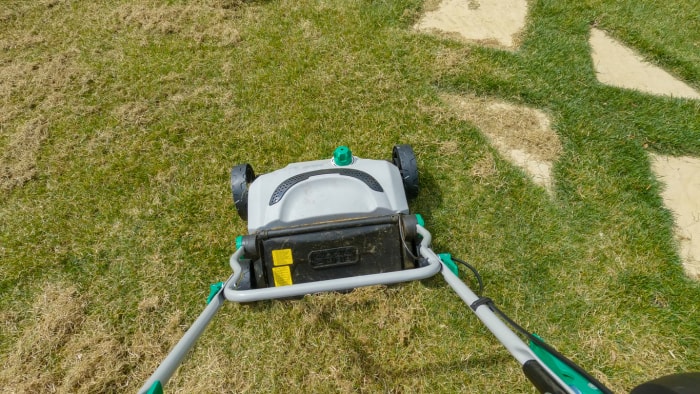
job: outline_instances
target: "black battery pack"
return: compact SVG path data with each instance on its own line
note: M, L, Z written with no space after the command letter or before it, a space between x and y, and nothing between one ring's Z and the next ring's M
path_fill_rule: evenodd
M402 228L403 223L399 214L389 216L350 220L342 222L332 222L275 231L273 230L257 235L257 246L259 258L253 265L255 287L285 286L294 284L395 271L414 267L415 241Z

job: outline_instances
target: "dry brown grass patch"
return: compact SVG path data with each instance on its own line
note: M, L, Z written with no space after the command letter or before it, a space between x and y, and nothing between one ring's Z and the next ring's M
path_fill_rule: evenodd
M173 377L171 389L177 392L227 392L260 391L260 387L272 387L271 391L276 392L280 386L291 392L377 392L387 388L383 385L405 370L415 370L417 364L422 364L423 338L416 335L429 331L422 293L408 288L414 284L403 286L375 286L357 289L345 294L327 293L308 296L301 300L277 301L266 304L226 306L204 336L179 373ZM230 324L231 316L251 314L251 323ZM235 354L236 365L221 360L231 360L231 354ZM262 320L252 317L262 313L266 318ZM240 316L236 320L248 320Z
M459 117L474 124L480 129L495 143L501 143L511 149L524 149L542 160L552 161L557 159L563 150L557 135L550 127L550 121L547 115L542 111L495 100L473 96L462 96L443 94L442 98L448 105L456 111Z
M182 313L176 311L163 321L157 313L162 303L158 297L145 298L139 305L143 317L136 321L136 333L127 341L113 328L103 322L99 315L91 315L87 313L88 299L73 286L59 282L46 284L43 292L36 297L32 306L32 316L36 320L22 328L17 321L13 326L21 329L13 350L1 359L0 386L3 392L28 392L86 393L135 391L152 371L153 366L163 358L183 333Z
M227 46L236 44L241 38L238 29L234 26L229 9L236 8L236 2L219 1L207 3L214 3L215 7L205 4L192 4L184 6L166 6L154 7L137 4L126 4L118 8L115 13L117 19L128 25L150 32L162 34L176 34L184 38L192 40L198 43L207 42L220 46Z
M58 117L60 109L69 108L71 112L79 112L85 107L71 99L73 92L82 92L95 82L96 76L85 67L80 65L76 59L79 55L79 51L74 48L59 53L43 55L41 59L28 61L11 58L5 59L0 55L0 110L0 125L16 121L24 115L36 117L40 115L48 119Z
M152 122L154 117L153 110L146 101L140 100L142 101L128 102L121 105L112 110L112 115L120 121L120 123L131 126L144 126Z
M458 49L450 48L441 48L437 53L433 63L433 69L437 75L448 75L456 71L463 70L466 66L469 57L472 49L468 47L462 47Z
M438 150L441 155L445 155L450 156L459 154L460 150L459 147L459 143L456 141L443 141L438 143L439 145L439 150Z
M7 50L25 49L36 45L45 43L46 39L39 31L33 30L28 31L12 31L5 33L6 35L0 39L0 50L8 51ZM2 23L2 16L0 16L0 23Z
M96 320L90 318L83 326L80 332L73 336L62 350L62 361L60 366L62 373L60 391L74 393L87 393L117 391L115 389L123 384L124 378L128 370L127 352L123 344L118 341L116 336Z
M458 117L473 124L479 128L502 155L529 174L537 184L541 185L551 192L551 167L560 155L563 149L557 134L551 129L549 117L542 111L535 109L471 95L463 96L444 94L440 97L454 112Z
M498 171L495 160L493 156L490 152L485 152L480 158L475 161L470 170L470 175L475 178L484 181L491 179L497 175L498 175Z
M38 155L42 144L48 136L48 124L44 118L37 118L29 121L19 130L13 134L0 159L0 190L7 191L26 183L36 175L36 167Z
M185 321L182 311L176 310L164 316L162 311L166 309L165 300L157 296L151 296L141 301L138 306L140 313L135 325L136 329L133 335L129 338L128 349L128 355L129 363L135 368L130 375L134 378L132 389L138 389L155 370L163 359L167 356L169 352L181 338L192 321Z
M32 308L37 320L34 324L24 329L20 338L16 341L13 351L3 359L3 368L0 372L0 386L11 392L55 392L60 385L60 374L56 373L56 361L60 355L62 349L74 333L79 330L85 319L85 304L74 287L60 283L46 285L43 293L38 295L34 301Z

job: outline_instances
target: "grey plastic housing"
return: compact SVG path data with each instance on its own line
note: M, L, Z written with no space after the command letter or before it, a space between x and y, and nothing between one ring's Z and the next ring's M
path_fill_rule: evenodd
M248 198L248 233L253 234L263 230L342 219L408 213L408 205L400 173L397 167L388 161L365 159L354 157L351 164L344 166L336 166L332 159L295 163L273 172L258 176L250 186Z

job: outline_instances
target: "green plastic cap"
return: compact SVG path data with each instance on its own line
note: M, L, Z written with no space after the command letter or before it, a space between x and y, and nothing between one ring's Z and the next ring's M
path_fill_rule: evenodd
M236 249L240 249L243 245L243 237L244 236L240 235L236 237L235 241Z
M417 222L420 226L425 227L425 222L421 214L415 214Z
M219 283L211 284L210 287L210 292L207 298L207 303L208 305L211 301L219 292L224 285L224 282L217 282Z
M456 264L452 259L452 258L451 254L447 253L440 253L442 254L438 254L438 256L442 262L446 265L455 276L459 276L459 272L458 268Z
M151 386L147 392L147 394L163 394L163 387L160 381L155 381L152 386Z
M351 150L346 146L338 146L334 151L333 155L333 159L334 163L338 166L346 166L352 164L353 158Z

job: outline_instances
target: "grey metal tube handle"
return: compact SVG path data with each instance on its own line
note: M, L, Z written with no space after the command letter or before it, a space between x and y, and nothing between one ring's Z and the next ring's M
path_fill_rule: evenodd
M164 387L172 376L188 352L196 342L225 301L222 290L220 290L212 299L196 320L166 357L156 370L139 390L139 394L146 393L157 381ZM233 278L232 276L229 281Z
M188 352L202 334L219 309L226 299L239 303L300 296L322 292L347 290L359 287L384 284L390 284L423 279L434 276L441 268L440 260L432 260L427 266L403 271L399 271L345 278L278 287L248 290L236 290L237 283L242 273L242 269L238 260L243 256L244 249L239 247L229 260L233 273L222 288L213 298L204 310L156 370L140 389L139 394L146 393L157 381L164 387Z
M492 333L504 346L519 363L523 365L529 361L534 360L542 366L543 370L569 394L575 394L571 388L567 385L533 353L529 346L522 341L498 316L485 305L481 305L472 310L470 306L480 299L473 291L446 266L444 266L441 272L445 280L463 301ZM423 226L417 225L417 231L423 238L420 249L420 254L429 261L438 260L442 266L444 264L430 247L430 233Z
M237 283L242 273L242 269L238 260L243 254L243 248L239 248L230 258L230 265L234 272L223 286L153 374L140 389L138 393L146 393L158 381L164 386L171 377L188 352L206 328L226 299L236 302L251 302L261 300L292 297L323 292L347 290L360 287L383 284L390 284L423 279L430 277L441 271L446 281L467 305L471 305L480 298L461 280L448 269L430 247L432 236L424 227L417 225L417 231L423 238L420 245L420 254L429 262L426 266L408 270L352 277L278 287L248 290L236 290ZM537 361L550 376L570 394L575 394L565 383L558 378L502 320L487 307L483 305L472 310L477 316L516 359L522 365L532 360Z

